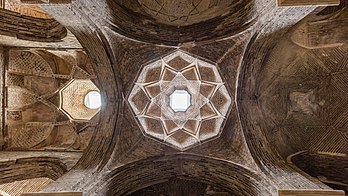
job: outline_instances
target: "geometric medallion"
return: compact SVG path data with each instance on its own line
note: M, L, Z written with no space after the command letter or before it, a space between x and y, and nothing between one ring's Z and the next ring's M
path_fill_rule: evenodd
M70 120L77 121L87 121L91 119L100 111L101 101L99 90L95 84L91 80L79 79L73 79L59 91L60 97L60 104L59 109L68 116Z
M147 65L143 68L129 96L128 101L141 127L143 134L182 151L193 147L203 142L216 138L220 135L225 118L229 111L232 101L230 96L215 65L191 56L181 51L177 51L173 53Z

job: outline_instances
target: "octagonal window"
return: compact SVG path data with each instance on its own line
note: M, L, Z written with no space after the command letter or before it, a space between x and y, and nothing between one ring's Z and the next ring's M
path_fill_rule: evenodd
M169 100L170 98L170 107L176 112L183 112L187 110L191 104L191 95L185 90L176 90L170 95Z
M101 96L99 92L95 91L90 91L90 93L89 91L85 97L84 103L86 107L90 108L91 109L96 109L100 108L101 104Z

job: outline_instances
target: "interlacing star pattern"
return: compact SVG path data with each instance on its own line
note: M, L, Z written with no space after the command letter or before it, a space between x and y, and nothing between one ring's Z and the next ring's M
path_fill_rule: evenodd
M177 51L169 55L144 67L137 80L130 94L128 101L142 127L144 134L180 150L185 150L205 141L218 137L220 134L224 120L229 111L232 101L215 65L205 62L180 51ZM186 90L190 95L190 100L191 104L186 111L175 112L170 106L170 95L176 90Z

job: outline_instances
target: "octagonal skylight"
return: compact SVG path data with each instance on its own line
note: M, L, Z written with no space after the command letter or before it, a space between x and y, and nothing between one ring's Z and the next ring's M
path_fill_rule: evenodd
M191 104L191 95L185 90L175 90L170 96L170 107L176 112L183 112L187 110Z
M95 91L91 91L85 96L85 100L84 102L85 106L91 109L98 109L101 105L101 96L99 92Z

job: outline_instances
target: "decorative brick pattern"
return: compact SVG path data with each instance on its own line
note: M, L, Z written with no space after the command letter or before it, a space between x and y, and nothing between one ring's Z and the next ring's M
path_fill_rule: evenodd
M65 113L73 120L89 120L95 115L99 112L100 108L96 109L93 109L87 108L84 104L85 97L89 91L99 91L99 89L95 86L91 80L83 80L75 79L77 80L73 80L63 88L60 92L61 101L60 105L60 109Z
M229 110L232 101L217 69L214 65L198 59L180 51L177 51L169 55L144 67L130 95L128 100L146 135L157 140L162 141L180 150L185 150L205 141L216 137L220 134L224 120ZM175 112L170 106L170 97L175 90L186 90L190 95L190 105L186 111Z

